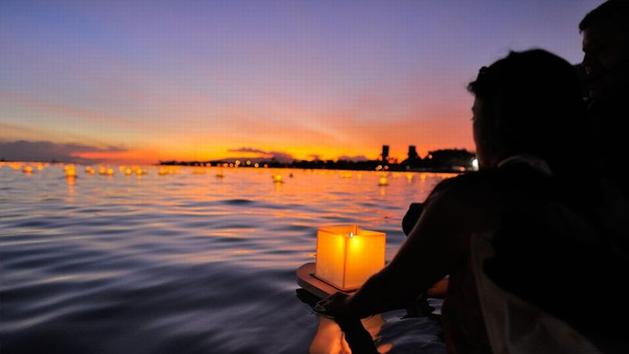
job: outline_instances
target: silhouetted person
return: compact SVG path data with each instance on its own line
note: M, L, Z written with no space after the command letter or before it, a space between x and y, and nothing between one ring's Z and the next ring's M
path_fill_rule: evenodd
M625 196L629 196L629 186L624 171L629 161L629 45L629 1L621 0L609 0L587 14L579 24L579 28L582 34L584 56L582 64L586 75L586 86L588 93L590 116L597 136L593 142L584 142L585 146L595 149L600 160L603 175L618 182L624 191Z
M487 308L480 305L491 296L505 298L516 292L529 297L531 302L539 299L530 292L530 287L551 286L546 276L541 283L521 272L528 267L543 272L534 276L543 276L544 269L536 266L538 252L550 244L555 261L562 258L561 245L569 248L596 245L599 235L588 230L594 223L580 222L581 216L600 195L597 182L593 176L581 171L583 155L575 154L584 141L591 141L580 82L574 67L561 58L542 50L532 50L511 55L481 70L469 89L475 95L473 129L480 170L444 181L437 186L426 201L421 217L392 261L380 272L371 277L353 296L347 298L339 294L320 304L329 314L344 317L364 317L406 304L446 275L450 274L450 284L443 308L443 318L446 343L450 353L489 353L500 348L501 343L524 337L540 348L548 351L556 337L544 337L529 331L538 323L556 323L551 329L583 340L561 344L570 352L571 348L593 346L568 324L553 321L556 312L535 311L525 300L522 304L524 326L515 328L496 326L496 321L510 314L507 307L488 317ZM496 282L494 293L479 292L477 277L488 279L483 265L474 261L476 239L486 239L495 244L497 256L487 264L488 272ZM549 273L561 284L564 274L550 269ZM524 254L509 245L521 245L529 253ZM517 284L527 284L522 288L514 288L511 273ZM550 259L543 259L545 265L557 265ZM508 262L513 255L521 264ZM562 206L557 209L545 208L551 205Z

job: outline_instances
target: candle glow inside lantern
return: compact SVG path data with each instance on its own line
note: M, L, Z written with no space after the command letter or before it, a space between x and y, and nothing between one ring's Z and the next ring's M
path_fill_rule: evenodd
M359 288L369 277L382 269L385 264L386 240L386 234L362 229L355 225L347 225L345 226L331 226L319 228L317 235L317 247L315 269L315 276L340 290L346 291Z

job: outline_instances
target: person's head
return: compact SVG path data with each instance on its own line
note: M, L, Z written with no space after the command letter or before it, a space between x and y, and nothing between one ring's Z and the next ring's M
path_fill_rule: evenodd
M582 43L584 55L583 63L587 76L587 84L591 98L609 97L629 88L629 1L623 0L609 0L587 14L579 24L579 29L582 34Z
M468 90L475 95L473 126L475 143L481 168L494 167L503 159L516 154L531 154L546 160L552 169L559 173L572 163L572 158L581 152L575 149L583 142L586 126L585 108L578 76L574 67L562 58L543 50L536 49L522 52L512 52L506 57L480 70L477 79L468 85Z

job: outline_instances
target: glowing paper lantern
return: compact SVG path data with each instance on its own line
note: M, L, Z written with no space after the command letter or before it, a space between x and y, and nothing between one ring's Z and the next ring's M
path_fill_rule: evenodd
M386 186L388 185L388 181L387 177L383 176L382 175L379 179L378 184L380 186Z
M383 268L385 264L386 240L386 234L379 232L364 230L355 225L346 225L344 226L332 226L319 228L317 235L317 247L315 271L315 276L320 279L341 290L345 291L359 288L369 277Z
M273 175L272 178L274 183L283 183L283 179L282 175L278 175L280 174L276 175Z
M75 178L77 175L76 168L73 164L69 164L65 166L64 167L64 172L66 177L69 178Z
M24 166L23 169L23 173L26 174L31 174L33 171L33 167L29 166Z

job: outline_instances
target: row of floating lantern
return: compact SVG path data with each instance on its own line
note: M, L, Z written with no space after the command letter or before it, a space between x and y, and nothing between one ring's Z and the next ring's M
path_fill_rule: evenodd
M408 172L397 174L382 170L374 172L378 175L377 185L382 187L388 186L390 177L396 179L404 175L408 181L413 182L416 173ZM35 172L35 168L42 171L49 163L26 164L13 162L9 163L3 162L0 167L7 166L17 170L21 169L24 174L31 174ZM100 165L97 169L91 166L86 166L84 170L86 174L91 175L98 174L104 176L112 176L116 173L112 167ZM118 167L121 174L128 176L133 175L142 176L148 174L148 170L138 166L123 166ZM178 173L181 167L177 166L159 166L158 175L162 176ZM77 170L74 164L69 164L64 166L64 174L68 177L77 177ZM192 174L205 174L210 170L206 167L199 166L191 168ZM271 176L273 183L279 184L285 182L281 174L272 174ZM218 171L215 175L216 178L225 178L224 168L220 164L216 166L219 167ZM353 178L354 174L348 171L339 172L340 178ZM335 172L331 171L307 170L306 173L325 174L330 174ZM428 177L424 172L418 175L419 180L424 181ZM362 171L356 173L357 178L362 178ZM292 173L288 176L292 177Z
M21 169L24 174L31 174L36 171L34 170L41 171L49 164L39 163L35 164L34 166L28 165L24 165L20 163L9 163L8 166L14 170L19 170ZM4 166L4 162L1 166L0 167Z

